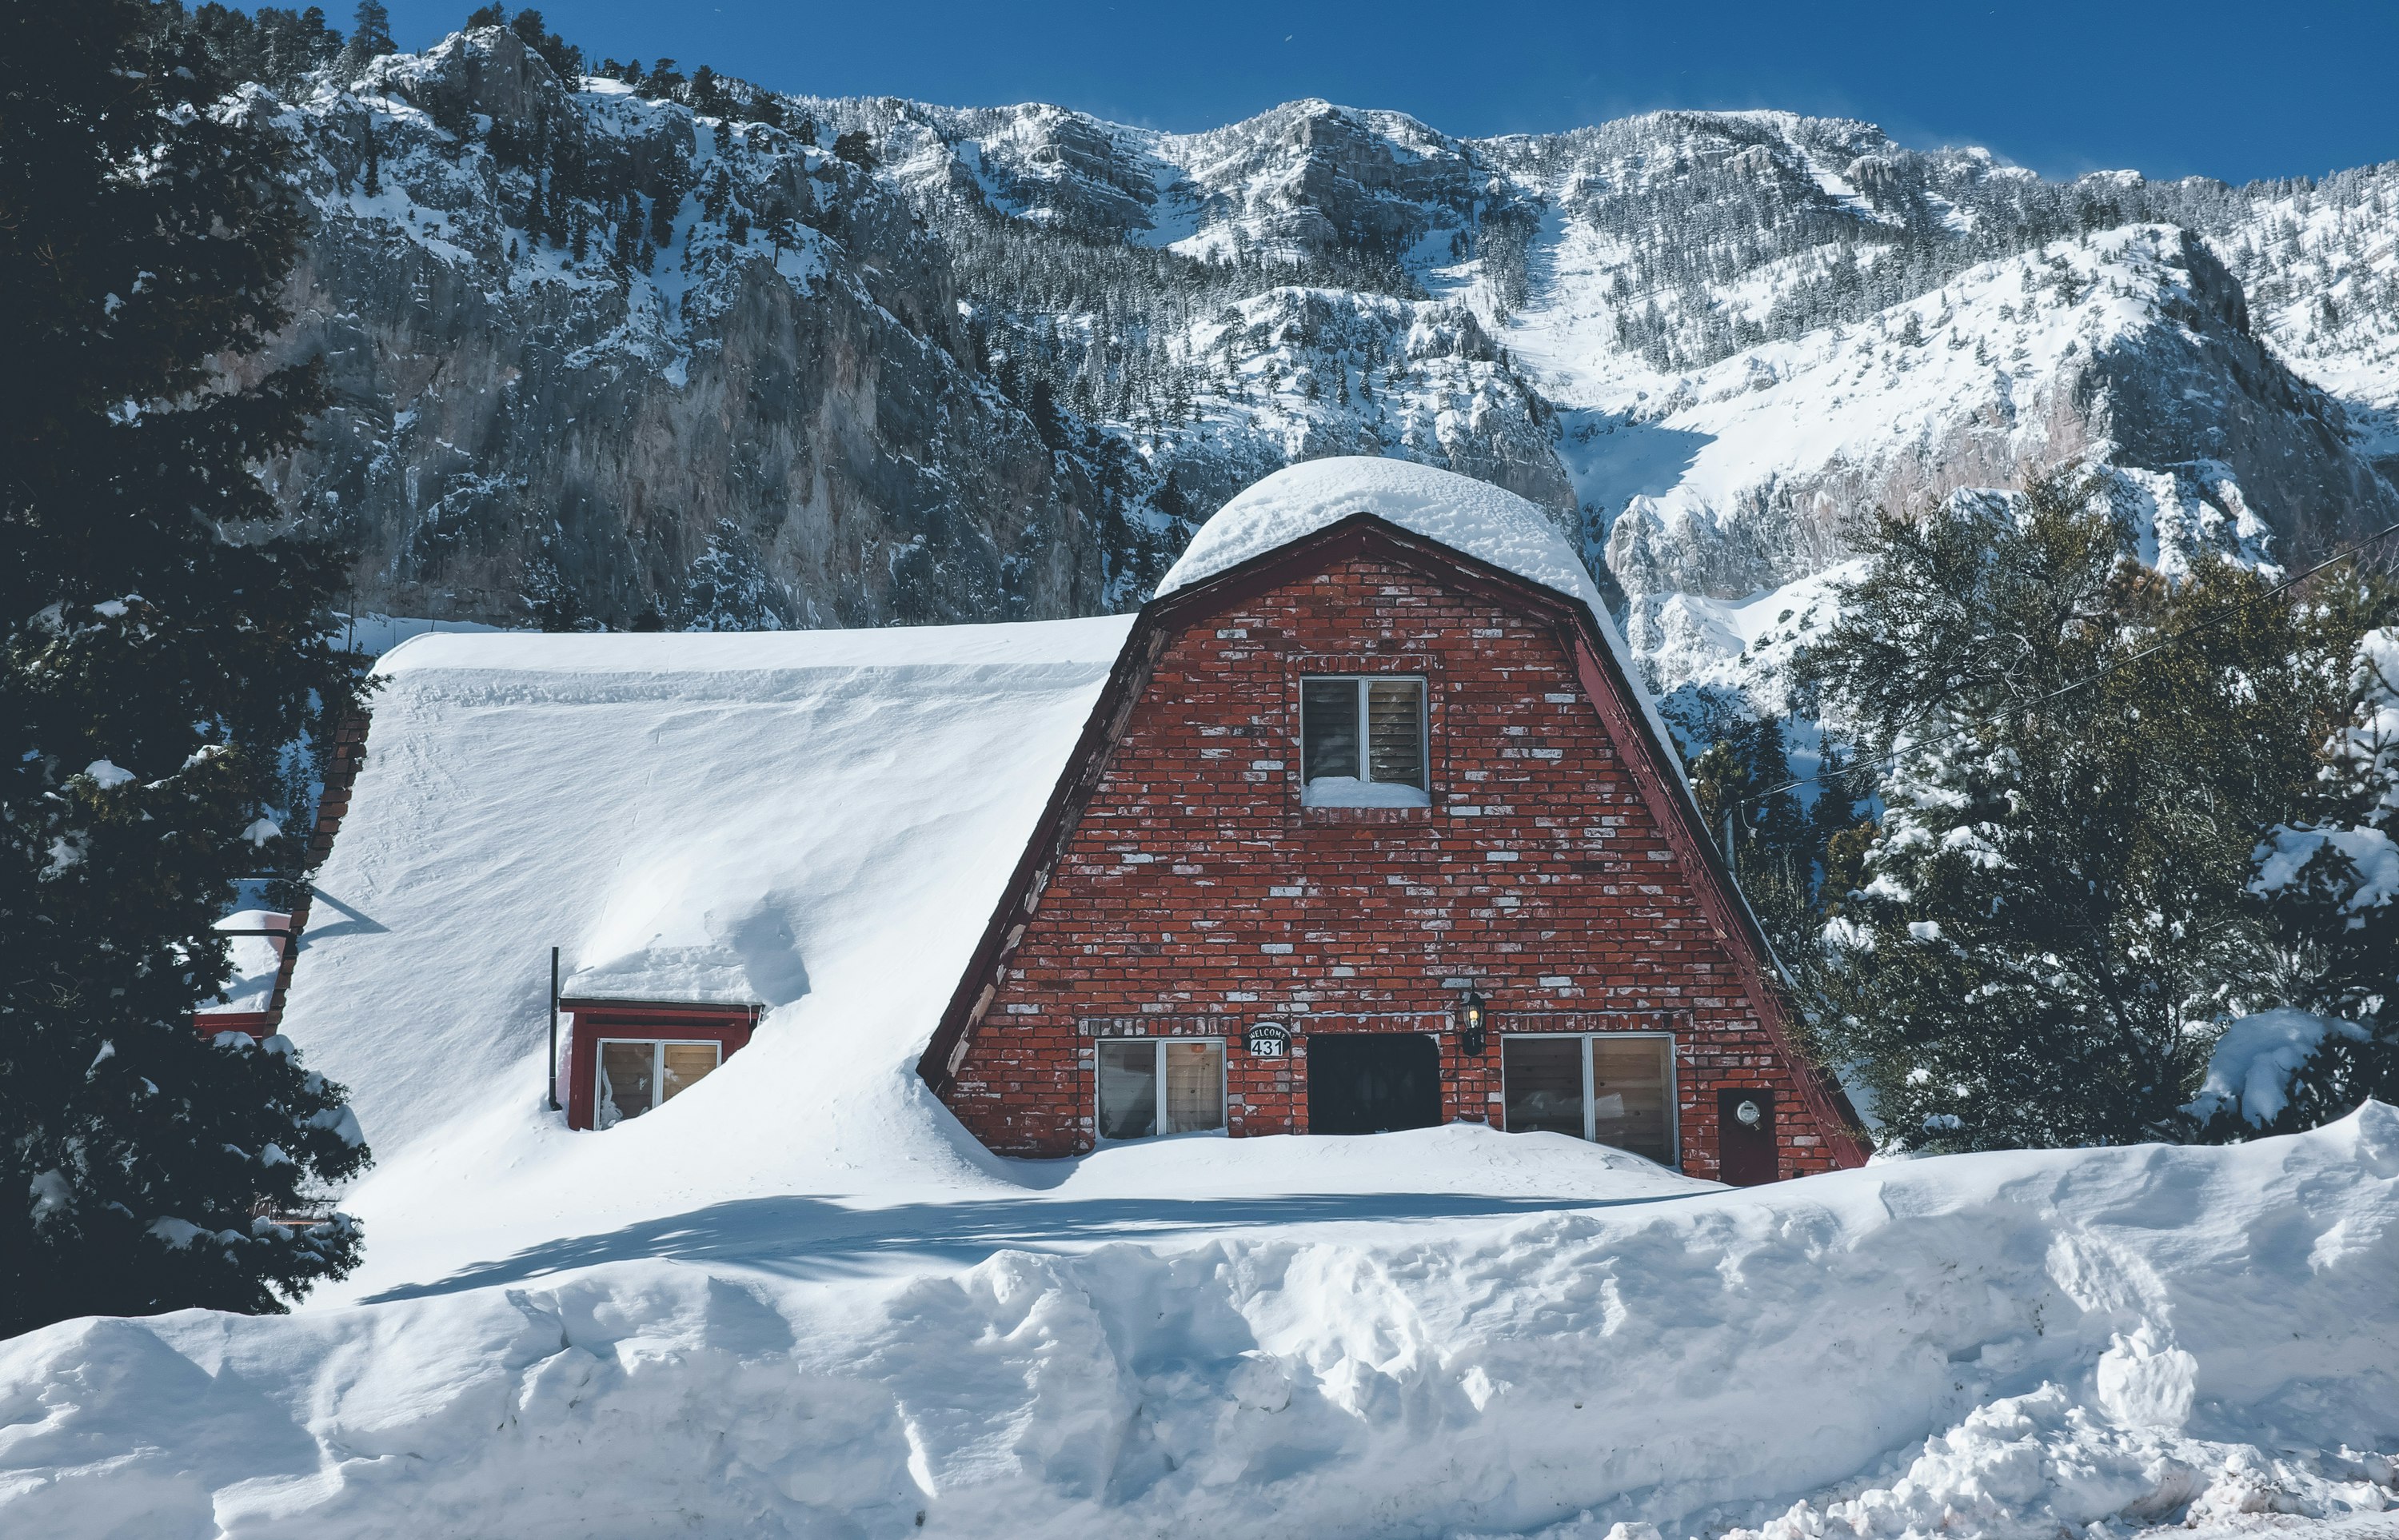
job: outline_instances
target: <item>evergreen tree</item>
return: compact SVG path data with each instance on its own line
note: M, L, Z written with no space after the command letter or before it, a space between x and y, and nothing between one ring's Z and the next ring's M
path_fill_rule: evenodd
M869 135L863 129L854 129L838 135L832 148L834 155L838 158L870 170L875 168L878 162Z
M2347 1114L2368 1097L2399 1103L2399 631L2380 630L2369 637L2357 660L2350 719L2335 736L2305 813L2270 831L2259 845L2251 890L2266 919L2281 979L2278 1002L2315 1016L2324 1030L2319 1046L2292 1070L2277 1108L2250 1107L2234 1096L2211 1108L2205 1137L2226 1140L2299 1131Z
M1878 516L1863 541L1871 567L1843 596L1841 620L1804 661L1834 711L1893 758L1882 789L1888 810L1833 929L1843 966L1832 978L1823 1047L1871 1088L1889 1143L1929 1150L2112 1142L2190 1135L2189 1101L2221 1019L2273 999L2269 938L2246 890L2257 832L2307 804L2324 744L2345 715L2344 670L2366 623L2366 605L2321 588L2296 604L2251 571L2207 565L2175 586L2122 556L2130 532L2094 500L2094 482L2066 472L2033 482L2020 501L1960 499L1915 518Z
M319 393L313 371L284 371L245 386L220 366L256 351L283 318L276 299L305 225L290 181L291 146L264 117L219 104L225 81L177 7L135 0L11 7L0 29L0 1334L85 1312L137 1313L196 1305L265 1312L356 1264L360 1236L346 1218L285 1223L368 1158L340 1087L305 1071L286 1040L198 1035L191 1015L229 976L224 940L211 930L238 876L292 858L277 822L278 754L355 700L356 678L328 640L342 563L329 549L270 534L278 511L254 467L295 444Z
M778 588L756 556L754 546L732 520L720 520L708 544L685 574L683 594L674 613L680 629L698 631L772 630L783 627L777 606Z
M585 58L581 49L549 29L540 11L529 8L518 11L508 24L527 47L541 57L569 90L576 89L585 72Z
M381 0L359 0L354 15L353 31L340 57L345 78L354 78L372 59L399 51L390 31L388 11Z
M1820 831L1801 807L1788 749L1788 723L1771 715L1753 719L1728 704L1713 702L1695 729L1715 741L1689 763L1689 777L1694 795L1713 837L1726 855L1738 883L1780 954L1790 957L1804 953L1815 925L1816 874L1823 861Z
M344 44L340 34L329 26L321 7L311 6L300 10L261 6L253 16L210 0L194 11L191 24L227 79L257 81L280 93L289 93L304 74L338 58Z

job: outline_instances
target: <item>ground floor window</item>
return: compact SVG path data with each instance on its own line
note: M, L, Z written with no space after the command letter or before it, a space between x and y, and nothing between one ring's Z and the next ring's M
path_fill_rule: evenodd
M679 1041L602 1039L599 1044L595 1126L603 1128L653 1109L711 1074L721 1061L722 1047L714 1041Z
M1506 1128L1511 1131L1552 1131L1619 1147L1666 1165L1674 1163L1673 1038L1660 1034L1508 1034L1502 1036L1502 1066Z
M1159 1134L1218 1130L1225 1127L1225 1044L1219 1039L1103 1039L1098 1043L1097 1107L1101 1138L1128 1141Z

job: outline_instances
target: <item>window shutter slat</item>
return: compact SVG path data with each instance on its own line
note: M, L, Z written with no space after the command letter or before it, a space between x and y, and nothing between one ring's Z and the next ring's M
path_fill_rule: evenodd
M1416 681L1376 682L1367 685L1371 777L1372 781L1425 787L1423 683Z

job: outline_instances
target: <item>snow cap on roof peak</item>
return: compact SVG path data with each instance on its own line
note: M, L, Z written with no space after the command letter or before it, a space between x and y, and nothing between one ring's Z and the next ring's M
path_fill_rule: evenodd
M1576 548L1539 507L1504 489L1444 469L1390 458L1338 456L1303 462L1269 475L1235 495L1203 526L1156 589L1160 597L1200 582L1360 512L1367 513L1585 602L1676 777L1685 775L1674 740Z
M1581 560L1544 510L1515 493L1454 472L1399 459L1341 455L1303 462L1264 478L1234 496L1200 530L1158 587L1160 595L1189 586L1359 512L1367 513L1580 600L1602 614L1601 600Z

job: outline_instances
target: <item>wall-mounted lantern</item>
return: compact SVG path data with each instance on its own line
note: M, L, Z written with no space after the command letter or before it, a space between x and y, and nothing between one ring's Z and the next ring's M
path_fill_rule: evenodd
M1480 1057L1486 1049L1485 1006L1484 998L1470 985L1459 997L1453 1014L1454 1021L1459 1033L1462 1052L1469 1057Z

